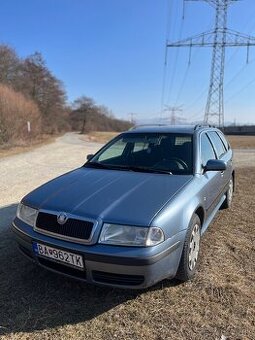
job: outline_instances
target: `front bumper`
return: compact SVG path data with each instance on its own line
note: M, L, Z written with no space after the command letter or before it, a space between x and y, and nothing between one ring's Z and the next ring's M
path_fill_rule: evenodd
M117 287L126 288L139 289L148 287L163 279L175 276L178 266L182 250L182 246L185 233L184 231L177 234L172 238L155 247L147 247L141 248L131 247L111 246L98 244L92 245L84 245L58 239L41 234L35 231L29 226L16 218L12 225L12 230L19 247L22 253L39 265L52 271L56 272L90 283ZM78 270L43 257L36 256L33 251L32 244L33 241L42 243L46 245L72 252L82 255L85 265L85 271Z

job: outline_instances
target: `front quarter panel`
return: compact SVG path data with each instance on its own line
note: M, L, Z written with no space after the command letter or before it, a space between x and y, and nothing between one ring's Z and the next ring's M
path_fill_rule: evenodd
M201 181L200 175L195 175L191 181L177 194L175 198L164 207L154 218L151 223L151 225L159 226L164 230L166 238L170 238L174 235L182 231L187 229L192 216L198 207L202 207L204 210L203 200L204 190L203 185L203 181Z

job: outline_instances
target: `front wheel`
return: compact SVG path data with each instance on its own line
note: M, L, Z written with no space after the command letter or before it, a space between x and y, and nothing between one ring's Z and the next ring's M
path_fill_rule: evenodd
M187 281L193 278L196 272L197 267L199 258L200 245L201 233L201 222L197 214L195 214L192 219L188 228L185 239L184 243L183 250L179 266L176 276L180 281Z

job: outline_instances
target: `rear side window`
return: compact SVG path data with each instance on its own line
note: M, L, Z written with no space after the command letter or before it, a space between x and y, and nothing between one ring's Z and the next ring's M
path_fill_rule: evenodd
M224 133L218 132L217 133L222 141L224 145L226 150L229 150L229 144L224 135L222 134Z
M206 134L204 132L201 137L201 155L202 165L205 166L208 160L212 159L216 159L215 153L213 149L212 145Z
M221 158L226 152L225 146L224 145L222 141L218 135L215 131L211 131L213 132L208 132L209 137L211 140L215 149L216 153L218 158Z

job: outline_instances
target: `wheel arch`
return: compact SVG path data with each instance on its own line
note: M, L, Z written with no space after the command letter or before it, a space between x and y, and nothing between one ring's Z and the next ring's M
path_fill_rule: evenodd
M204 208L201 206L200 206L195 210L194 214L195 214L199 217L201 224L201 229L202 227L204 222L205 214Z
M233 191L235 191L236 180L235 179L235 170L232 171L233 185Z

